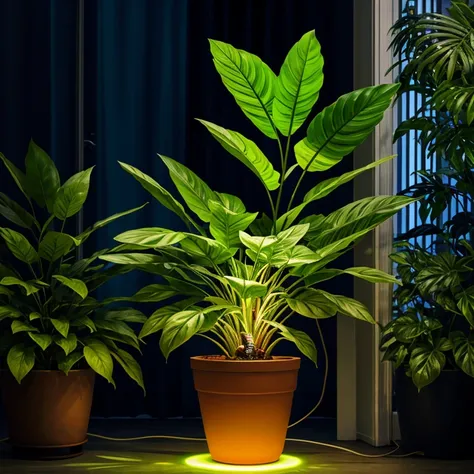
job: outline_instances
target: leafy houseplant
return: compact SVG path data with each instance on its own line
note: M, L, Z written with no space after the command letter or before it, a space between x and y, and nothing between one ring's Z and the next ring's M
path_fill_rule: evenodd
M65 233L66 222L80 211L87 197L92 168L75 174L61 185L59 174L53 162L45 152L31 141L25 161L26 175L0 153L0 157L28 204L28 210L0 192L0 215L4 221L0 229L1 254L0 271L0 354L3 371L3 389L9 422L10 440L15 445L61 446L83 443L87 427L95 372L113 384L113 360L119 363L130 377L143 388L143 379L140 367L132 355L122 347L126 345L139 349L138 338L128 323L143 323L146 318L139 310L117 306L109 309L108 304L128 298L112 298L100 302L91 295L95 289L117 274L129 271L128 267L107 269L96 259L107 250L97 252L88 258L78 258L76 251L92 233L116 219L140 209L131 209L99 221L76 237ZM64 412L64 406L83 412L79 420ZM62 427L70 422L69 432L65 434ZM37 416L37 410L47 411Z
M397 238L397 252L391 255L404 285L395 290L395 319L384 328L381 347L385 360L392 361L396 370L396 395L402 440L413 448L437 457L457 457L468 453L473 440L465 435L474 421L469 393L474 389L474 304L474 295L472 233L474 217L470 209L474 188L474 157L472 153L474 108L472 97L472 42L474 38L474 11L464 2L454 1L449 9L449 16L440 14L406 15L395 24L393 44L401 66L399 94L417 92L422 105L413 116L401 123L395 134L395 139L415 130L421 149L433 162L432 170L419 170L417 183L399 193L420 199L419 215L421 223ZM445 210L457 206L457 212L445 219Z
M342 274L348 274L373 282L395 282L392 276L371 268L359 267L343 270L328 268L328 264L352 248L359 239L413 200L403 196L377 196L354 202L328 215L307 213L312 204L362 173L393 158L388 157L370 165L321 182L312 188L296 206L303 177L332 168L366 139L381 120L397 89L398 85L378 85L346 94L320 112L310 123L305 138L292 146L291 136L303 125L317 100L323 81L323 58L315 35L312 31L305 34L289 51L278 76L258 57L222 42L211 40L210 45L215 66L224 84L249 120L268 138L273 140L279 153L279 171L254 142L240 134L204 120L200 121L225 150L244 164L260 180L268 195L272 215L248 211L239 197L213 190L192 171L171 158L160 156L188 209L153 179L129 164L120 163L150 194L184 221L188 231L176 231L160 228L146 228L129 231L117 236L116 241L135 249L128 253L100 256L105 261L138 267L163 276L168 283L162 286L163 299L176 295L178 302L160 308L151 315L143 326L140 338L161 330L160 346L165 357L195 334L212 340L223 353L219 359L201 357L191 359L212 458L222 462L251 464L275 461L282 452L291 402L299 359L273 357L272 351L281 339L293 342L303 354L316 362L316 347L308 335L287 325L287 321L295 314L316 320L341 314L374 323L366 307L353 299L316 288L317 284ZM300 175L288 203L282 203L283 190L290 174ZM251 416L255 430L236 444L235 434ZM262 395L242 404L243 398L234 395L250 387ZM292 381L282 382L291 369L294 373ZM286 383L288 389L285 396L278 390ZM213 411L212 404L218 404L221 416ZM205 376L214 370L212 380ZM214 395L220 391L228 395Z

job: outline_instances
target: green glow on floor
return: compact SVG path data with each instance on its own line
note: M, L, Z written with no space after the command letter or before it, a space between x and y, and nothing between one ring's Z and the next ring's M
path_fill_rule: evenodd
M189 457L185 459L185 464L190 467L220 472L275 472L297 467L302 463L301 459L297 457L288 455L282 455L279 461L270 464L256 465L234 465L219 463L212 460L210 454L200 454Z

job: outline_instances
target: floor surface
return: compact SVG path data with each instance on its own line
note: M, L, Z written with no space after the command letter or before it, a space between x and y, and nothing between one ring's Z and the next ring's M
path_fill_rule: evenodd
M28 461L11 459L9 446L5 444L0 445L0 474L38 473L47 474L92 473L96 471L121 474L160 473L227 472L214 466L218 470L210 471L190 467L184 463L190 456L207 452L206 443L201 441L147 440L120 442L91 438L83 455L74 459L59 461ZM286 445L285 454L297 457L302 463L296 467L272 471L282 473L349 474L357 473L364 474L437 474L474 474L474 461L439 461L416 456L402 458L390 457L360 457L332 448L289 441ZM162 434L190 437L203 437L201 420L91 420L90 432L115 437L129 437ZM375 449L361 442L335 442L335 424L333 420L309 419L289 431L288 438L301 438L336 444L368 455L381 455L394 448L385 448ZM260 472L252 469L245 472ZM0 430L0 435L6 434Z

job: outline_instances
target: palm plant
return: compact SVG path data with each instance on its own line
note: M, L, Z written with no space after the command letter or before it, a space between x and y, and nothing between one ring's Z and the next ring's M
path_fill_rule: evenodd
M99 301L92 296L94 290L115 276L130 271L133 267L107 268L96 259L108 252L107 248L87 257L79 257L77 251L94 232L119 218L139 210L142 206L119 213L97 222L75 237L65 232L66 222L81 210L88 194L92 168L76 173L61 185L59 173L54 163L44 151L31 140L25 161L26 174L0 153L0 157L27 202L28 208L23 207L3 193L0 193L0 216L16 228L0 226L0 356L19 384L32 369L61 370L66 374L73 369L89 367L115 385L113 378L114 359L121 365L128 375L144 388L141 368L132 355L120 346L125 345L139 350L139 340L128 323L143 323L146 318L139 310L126 307L108 307L115 302L140 300L139 296L134 298L120 297Z
M272 211L271 217L259 212L249 212L239 197L213 190L192 171L172 158L160 156L188 209L152 178L129 164L120 163L121 167L137 180L152 196L182 219L188 231L175 231L158 227L137 229L120 234L115 239L129 248L129 252L104 255L101 259L121 265L129 265L162 276L168 283L162 285L162 299L176 297L177 301L156 310L143 325L140 338L161 330L160 346L165 357L195 334L210 339L218 346L226 358L251 359L270 358L274 347L282 340L292 341L303 354L316 362L316 348L311 338L303 332L287 326L288 320L296 314L317 320L341 314L373 323L373 319L365 305L349 297L332 294L317 288L318 283L345 274L373 282L394 283L394 277L376 269L361 267L344 269L328 268L328 264L350 250L365 235L414 200L404 196L376 196L357 201L327 215L307 213L311 206L360 174L392 159L388 157L356 170L319 182L294 206L302 180L309 175L330 169L348 155L370 135L383 116L397 90L399 85L379 85L358 90L344 95L316 115L307 128L306 137L292 146L292 136L305 122L318 98L323 82L323 59L319 42L313 30L305 34L289 51L278 76L258 57L220 41L210 40L211 53L223 83L247 117L265 136L274 141L279 157L280 171L263 153L257 144L238 133L204 120L200 121L225 150L240 161L256 175L266 190ZM298 181L286 206L282 202L283 191L290 174L299 173Z

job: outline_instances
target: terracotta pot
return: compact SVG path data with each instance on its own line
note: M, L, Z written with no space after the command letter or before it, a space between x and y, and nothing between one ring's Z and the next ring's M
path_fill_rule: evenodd
M8 370L2 371L2 384L3 399L6 415L9 441L14 447L25 448L69 448L85 443L92 402L95 373L90 369L83 370L71 370L67 376L62 371L33 370L19 384Z
M293 393L296 388L300 358L292 357L276 357L272 360L240 361L236 360L210 359L203 357L191 357L195 388L198 393L203 422L208 445L212 459L218 462L233 464L263 464L277 461L283 450L292 405Z

